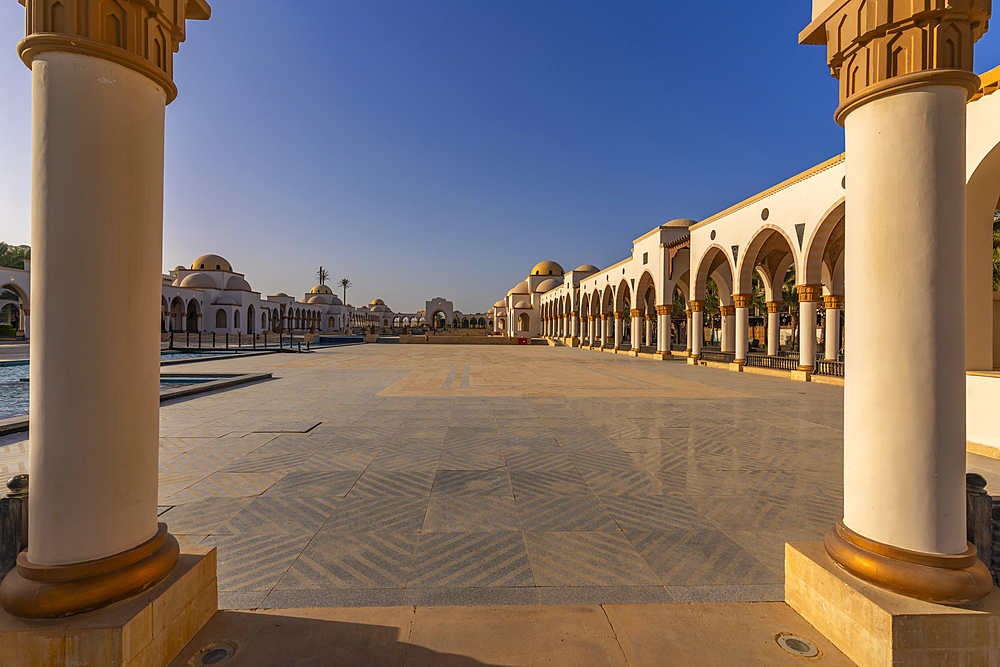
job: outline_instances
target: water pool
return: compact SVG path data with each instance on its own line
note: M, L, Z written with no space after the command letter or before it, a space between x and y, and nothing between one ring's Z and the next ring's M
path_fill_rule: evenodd
M27 363L0 367L0 419L27 415L29 404L29 366ZM161 378L160 387L161 393L170 390L189 385L198 384L211 381L220 378L213 376L171 376Z

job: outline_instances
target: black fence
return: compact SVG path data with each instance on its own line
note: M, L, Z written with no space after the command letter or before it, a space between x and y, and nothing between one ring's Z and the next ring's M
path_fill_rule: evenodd
M797 356L770 356L758 354L747 354L746 366L774 369L788 371L798 370L799 360Z
M732 363L735 359L735 352L708 351L703 350L699 358L704 361L720 362L725 363Z
M844 378L844 361L837 361L817 360L814 371L814 375L830 376Z

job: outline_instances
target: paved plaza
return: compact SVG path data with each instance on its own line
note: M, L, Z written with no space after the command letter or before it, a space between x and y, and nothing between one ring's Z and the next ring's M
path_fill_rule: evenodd
M842 388L576 349L528 346L357 345L301 355L281 354L198 363L171 368L181 372L270 372L274 380L165 404L161 410L160 515L182 544L218 547L220 607L229 609L422 605L608 604L782 600L783 596L783 543L820 540L842 508ZM27 443L24 434L0 440L0 473L25 470Z

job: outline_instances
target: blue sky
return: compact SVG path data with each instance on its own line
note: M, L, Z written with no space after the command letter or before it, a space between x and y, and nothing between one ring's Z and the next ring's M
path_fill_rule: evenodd
M390 1L297 0L292 11L270 0L215 0L210 22L188 22L188 39L174 60L180 96L167 110L163 267L187 263L204 252L223 254L260 292L301 294L313 285L318 264L355 283L347 298L356 305L380 296L397 311L414 311L435 295L450 298L465 313L486 309L541 260L552 259L570 269L586 262L605 267L627 256L631 240L673 217L703 218L844 150L842 129L832 121L838 91L825 66L825 48L798 46L797 34L809 21L809 1L772 0L765 5L732 0L722 15L687 3L512 0ZM0 8L0 241L29 243L30 74L13 51L23 31L23 6L8 0ZM977 73L1000 64L1000 38L988 34L977 46Z

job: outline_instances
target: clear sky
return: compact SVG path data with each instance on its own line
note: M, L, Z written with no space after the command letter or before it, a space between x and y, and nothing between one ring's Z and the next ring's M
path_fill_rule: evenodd
M605 267L628 256L630 241L666 220L682 217L701 219L843 151L843 130L832 121L838 90L825 65L825 48L798 46L797 34L810 20L809 0L731 1L711 5L661 1L405 0L214 0L212 20L188 22L188 38L174 61L180 96L167 110L163 266L167 269L209 251L223 255L261 292L301 294L313 285L318 264L354 283L347 300L358 305L379 297L397 311L417 311L429 297L444 296L465 312L485 310L541 260L553 259L569 270L585 262ZM0 10L0 241L29 243L30 75L13 48L23 32L24 8L13 0L1 0ZM977 73L1000 64L1000 35L989 34L977 45Z

